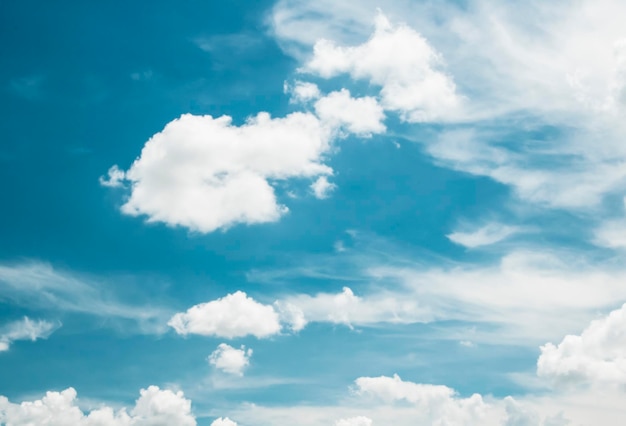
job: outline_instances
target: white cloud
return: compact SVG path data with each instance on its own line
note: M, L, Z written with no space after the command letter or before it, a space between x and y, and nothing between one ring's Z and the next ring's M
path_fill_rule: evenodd
M601 223L594 231L594 243L599 246L617 249L622 249L626 248L626 220L620 219L616 220L607 220Z
M372 420L366 417L362 416L358 416L358 417L347 418L345 419L341 419L336 422L335 426L372 426Z
M402 298L391 292L380 292L361 297L357 296L350 288L344 287L340 293L319 293L313 296L304 294L287 296L278 303L281 314L285 317L284 322L296 324L295 329L302 329L307 322L327 322L346 325L350 327L357 325L371 325L379 323L403 323L426 322L432 319L432 315L430 311L422 306L417 298Z
M291 99L289 100L293 103L307 103L313 100L318 99L321 95L319 88L316 84L310 82L306 82L295 80L293 87L286 82L284 88L285 93L291 94Z
M626 385L626 304L621 308L611 312L604 318L593 321L580 335L568 335L557 345L548 343L541 347L541 354L537 362L537 374L541 377L547 378L559 384L611 384Z
M361 45L345 47L339 46L328 40L321 40L315 43L313 57L301 70L327 78L348 73L353 79L366 79L381 88L380 94L382 106L387 110L399 112L404 120L414 122L437 121L454 117L461 107L461 98L457 95L455 85L451 78L442 71L442 58L420 34L406 25L393 26L384 15L380 14L376 20L376 29L370 39Z
M237 423L233 421L228 418L222 418L220 417L212 422L210 426L237 426Z
M123 186L123 182L125 178L125 172L119 169L118 165L114 165L108 170L107 177L101 176L99 179L100 185L108 187L119 187Z
M18 404L9 402L6 397L0 396L0 423L11 425L88 426L153 426L162 425L195 426L197 422L191 412L191 402L185 398L182 392L173 392L169 390L161 390L155 386L151 386L147 389L142 389L134 407L128 413L125 408L117 411L110 407L106 406L84 413L77 405L77 393L72 387L60 392L49 391L41 400L23 402Z
M26 262L18 264L0 264L0 296L9 300L17 306L21 306L31 309L77 313L106 318L111 321L132 321L138 327L138 331L148 333L158 333L163 331L166 318L171 315L169 310L157 306L137 305L125 304L105 290L111 287L111 283L93 277L83 276L71 272L58 270L46 263L36 262ZM132 329L125 323L125 330Z
M230 339L250 335L260 338L265 338L279 333L281 329L278 315L271 305L264 305L247 296L244 292L239 291L213 301L193 306L183 313L178 313L173 316L168 323L180 335L193 334L222 337Z
M468 232L456 231L447 235L448 239L457 244L470 248L474 248L494 244L501 241L514 234L520 231L520 227L506 225L499 223L490 223L477 229Z
M125 179L131 183L131 195L122 208L122 212L131 215L146 215L149 222L163 222L170 225L179 225L204 233L241 223L250 224L277 221L288 209L278 203L270 180L283 180L302 177L312 177L331 173L331 169L323 163L323 157L330 148L331 131L323 126L316 117L308 113L294 113L282 118L272 118L266 113L260 113L241 126L234 126L230 117L195 116L187 114L169 123L162 132L155 134L145 145L140 156L125 174Z
M23 320L10 323L0 329L0 352L8 350L12 342L19 340L28 340L35 341L39 339L45 339L61 325L42 320L38 320L34 321L25 316Z
M247 349L242 345L240 349L234 348L227 344L223 343L218 346L218 347L208 358L209 363L218 369L230 374L241 376L243 376L244 369L249 366L251 357L253 352L252 349Z
M324 199L328 197L332 191L336 188L336 185L328 181L328 180L325 176L321 176L314 182L310 186L310 187L314 194L316 198L320 199Z
M324 96L315 102L315 111L320 120L334 128L344 129L349 132L364 137L369 137L373 133L382 133L387 129L383 123L385 117L383 109L375 98L371 97L365 97L353 98L348 89L342 89Z

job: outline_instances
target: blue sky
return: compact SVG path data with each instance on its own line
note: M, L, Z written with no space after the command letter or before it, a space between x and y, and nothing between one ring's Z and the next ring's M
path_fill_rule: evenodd
M623 417L626 352L625 196L626 192L626 31L622 28L626 7L617 0L508 4L487 0L431 2L397 0L346 2L290 0L222 3L193 1L107 4L26 2L0 4L1 67L0 72L0 183L4 202L0 211L0 425L33 425L369 426L374 425L618 425Z

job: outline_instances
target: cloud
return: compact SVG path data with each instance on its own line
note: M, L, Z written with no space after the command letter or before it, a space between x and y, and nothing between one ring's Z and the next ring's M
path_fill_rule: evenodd
M112 407L105 406L85 413L77 406L77 393L72 387L60 392L49 391L42 399L34 401L26 401L19 404L9 402L6 397L0 396L0 423L11 425L45 425L100 426L151 426L162 425L195 426L197 422L191 412L191 402L185 398L183 393L160 389L156 386L151 386L140 391L140 395L130 413L125 409L115 411Z
M125 172L119 169L118 165L114 165L108 170L107 177L102 176L99 178L99 182L102 186L109 187L119 187L123 186L123 184L125 177Z
M315 43L313 57L302 67L302 71L310 73L326 78L330 78L343 74L348 74L354 79L364 79L380 87L381 103L384 109L399 112L404 120L412 122L437 121L452 118L461 107L461 99L451 78L442 71L443 59L419 33L405 25L393 26L384 15L378 14L375 31L369 40L359 46L340 46L331 41L323 39Z
M311 190L312 190L316 198L321 199L329 198L328 197L333 190L336 189L336 185L328 181L328 179L324 176L320 176L315 182L310 185Z
M234 126L230 117L197 116L186 114L168 124L163 131L154 135L145 145L140 156L125 174L125 180L131 184L131 195L122 208L122 212L133 216L146 215L149 222L162 222L173 226L178 225L205 233L240 223L247 224L274 222L287 212L287 208L278 203L271 181L317 176L331 173L331 169L322 162L329 150L332 130L324 127L313 114L297 112L282 118L272 118L266 113L260 113L241 126Z
M220 417L212 422L210 426L237 426L237 423L233 421L228 418L222 418Z
M593 242L599 246L615 249L622 249L626 248L626 220L622 219L618 219L616 220L604 220L594 231L594 235Z
M387 129L383 123L385 117L383 109L373 97L365 97L353 98L348 89L342 89L324 96L315 102L315 112L322 122L326 123L333 128L344 129L348 132L363 137L369 137L374 133L383 133Z
M337 324L343 324L351 327L355 325L359 326L383 323L403 323L428 322L433 318L430 311L422 306L417 298L401 298L390 292L384 292L369 294L365 297L356 296L349 287L344 287L340 293L319 293L313 296L305 294L299 294L286 296L277 303L282 320L293 325L294 330L300 330L307 322L327 322Z
M310 82L305 82L296 80L292 86L285 82L284 89L285 93L291 94L290 102L295 103L306 103L319 98L321 94L319 87L315 84Z
M372 426L372 420L366 417L362 416L358 416L358 417L347 418L345 419L341 419L336 422L335 426Z
M221 298L205 303L193 306L183 313L178 313L173 316L168 323L180 335L194 334L221 337L230 339L250 335L260 338L266 338L279 333L281 329L278 315L271 305L264 305L247 296L244 292L238 291Z
M520 231L520 227L506 225L498 223L490 223L474 230L467 232L456 231L445 236L454 243L470 248L476 248L497 243Z
M138 331L146 333L158 333L163 331L165 320L170 313L168 309L152 306L127 304L120 301L115 297L104 290L111 285L96 279L65 271L58 270L46 263L32 261L16 264L0 264L0 297L10 300L14 305L34 309L74 313L106 318L110 320L132 321L137 325Z
M590 325L579 335L568 335L557 345L548 343L541 347L541 354L537 362L537 374L560 385L585 384L626 385L626 303L622 308L612 311L604 318L592 321Z
M251 357L253 352L252 349L247 349L242 345L240 349L236 349L227 344L223 343L218 346L218 347L208 358L209 363L218 369L230 374L241 376L243 376L244 369L249 366Z
M25 316L23 320L10 323L0 329L0 352L8 350L10 346L14 341L21 340L30 340L34 342L39 339L45 339L53 332L60 327L59 323L53 323L43 320L38 320L34 321Z

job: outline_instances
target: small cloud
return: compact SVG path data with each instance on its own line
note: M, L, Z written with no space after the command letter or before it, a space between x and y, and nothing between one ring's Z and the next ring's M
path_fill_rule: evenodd
M99 179L99 183L103 186L110 187L119 187L123 186L123 182L125 178L125 172L119 169L118 165L113 165L108 171L108 177L101 176Z
M316 198L321 199L328 198L331 192L336 189L336 185L329 182L325 176L320 176L314 183L310 185L311 190L312 190Z
M506 225L498 223L491 223L472 231L464 232L457 231L447 235L447 238L454 243L470 248L474 248L494 244L503 240L516 233L521 231L520 227Z
M293 87L286 82L284 84L284 93L291 95L290 102L293 103L306 103L319 98L321 94L319 89L317 85L309 82L295 81Z
M225 343L221 343L218 347L208 358L209 363L218 369L226 373L239 376L243 376L244 369L249 366L251 357L253 352L252 349L247 349L242 345L239 350Z
M461 346L470 348L475 347L475 345L472 341L466 340L461 340L463 341L459 341L459 343Z
M231 420L227 417L226 418L222 418L220 417L212 422L210 426L237 426L237 423Z

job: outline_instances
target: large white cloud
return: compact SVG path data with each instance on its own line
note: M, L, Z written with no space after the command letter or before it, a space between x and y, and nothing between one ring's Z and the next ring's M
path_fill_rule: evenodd
M243 345L239 350L227 344L223 343L218 346L218 347L208 358L209 363L218 369L230 374L241 376L243 376L244 369L249 366L251 357L253 352L251 348L246 350Z
M626 385L626 303L622 308L612 311L606 317L594 321L579 335L568 335L557 345L548 343L541 347L541 355L537 362L537 372L539 376L547 378L559 384L611 384Z
M381 87L380 93L382 106L386 109L399 112L404 120L416 122L447 119L457 115L461 106L461 99L457 93L453 80L442 71L442 58L420 34L406 25L393 26L384 15L380 14L376 20L376 29L370 39L361 45L344 47L329 40L320 40L315 44L313 57L303 66L303 71L313 73L325 78L329 78L342 74L348 74L355 79L365 79Z
M134 407L129 412L125 409L116 410L107 406L92 410L86 413L81 410L77 403L77 393L72 387L60 392L50 391L40 400L11 403L6 397L0 396L0 423L10 426L44 425L49 426L161 426L166 425L189 426L196 426L196 421L191 411L191 402L184 398L184 393L160 389L156 386L151 386L146 389L142 389Z
M272 118L266 113L260 113L241 126L233 125L230 117L197 116L186 114L168 124L163 131L154 135L145 145L141 154L124 176L131 187L130 197L122 207L124 213L132 215L146 215L149 222L163 222L170 225L181 225L200 232L209 232L239 223L259 223L277 221L288 209L279 204L270 180L311 177L331 173L331 169L323 163L323 158L330 148L331 131L323 126L315 116L309 113L294 113L282 118Z
M244 292L238 291L222 298L193 306L183 313L178 313L173 316L168 323L179 335L194 334L222 337L230 339L250 335L260 338L265 338L279 333L281 329L278 314L271 305L264 305L247 296Z
M58 323L54 323L43 320L32 320L25 316L21 321L16 321L8 324L0 329L0 352L8 350L12 342L19 340L28 340L35 341L39 339L46 338L61 325Z

